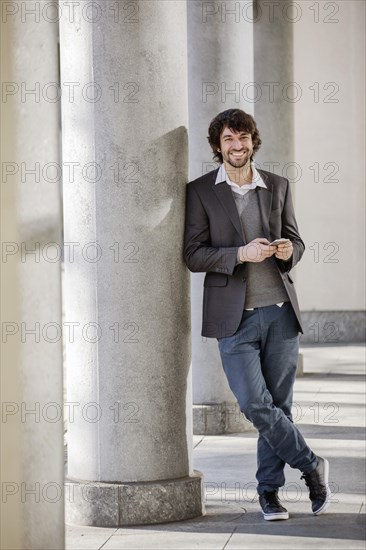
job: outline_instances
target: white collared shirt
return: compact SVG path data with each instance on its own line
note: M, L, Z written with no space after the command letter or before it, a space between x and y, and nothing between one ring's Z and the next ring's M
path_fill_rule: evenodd
M258 172L255 166L255 162L251 160L251 167L253 175L252 182L249 184L245 184L241 186L231 181L226 171L224 163L220 166L216 179L215 184L220 183L224 181L231 187L233 191L241 195L246 194L250 190L254 190L257 186L260 187L267 188L262 178Z

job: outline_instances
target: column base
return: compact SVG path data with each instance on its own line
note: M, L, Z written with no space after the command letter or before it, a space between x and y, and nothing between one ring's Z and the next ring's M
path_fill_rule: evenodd
M196 435L217 435L235 433L241 433L255 430L254 426L244 416L237 403L221 402L223 403L197 404L193 405L193 433Z
M194 470L194 475L176 479L164 480L150 482L122 483L107 483L67 479L65 483L65 522L80 525L102 527L119 527L123 526L153 524L185 520L201 516L205 513L203 489L203 475L199 472Z

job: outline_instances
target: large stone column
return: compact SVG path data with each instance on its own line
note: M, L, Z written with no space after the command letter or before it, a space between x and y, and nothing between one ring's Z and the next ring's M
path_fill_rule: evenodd
M293 49L293 28L300 17L299 4L290 4L270 3L263 0L257 0L254 27L254 74L258 95L254 108L254 115L261 135L262 145L256 157L257 166L263 169L283 176L289 179L291 185L293 200L296 201L296 184L299 180L299 172L298 165L295 160L294 119L294 105L297 101L298 85L294 80ZM297 376L303 376L303 356L299 353ZM291 274L296 280L296 270Z
M2 331L1 382L2 415L1 428L1 549L64 549L62 377L60 254L61 231L59 135L58 66L57 39L58 28L57 13L50 3L47 17L40 17L40 3L35 2L33 15L28 10L27 2L2 2L1 41L2 92L1 105L1 237L2 241L1 312Z
M194 179L218 166L212 159L212 152L206 139L209 122L218 113L230 108L239 108L253 114L253 100L255 93L253 70L253 23L252 4L244 1L236 2L196 2L188 2L188 47L189 101L189 152L190 164L189 169L190 179ZM208 339L200 337L201 331L203 283L204 274L191 274L192 302L192 356L193 376L194 432L198 434L213 434L241 432L251 428L251 424L245 420L228 385L222 368L216 339Z
M181 1L143 1L130 3L128 9L117 10L117 3L103 3L88 12L76 5L73 18L66 14L61 21L61 81L75 83L73 100L67 91L63 97L63 166L75 164L74 178L71 169L64 177L65 244L65 316L73 333L66 341L66 353L68 388L67 401L74 417L68 419L68 491L66 511L68 521L87 525L112 526L181 520L202 515L202 477L191 469L191 408L186 401L189 394L190 338L189 275L183 263L182 252L187 158L186 3Z
M261 135L262 145L256 157L256 163L262 168L296 181L296 170L294 154L294 103L296 102L297 86L294 82L293 53L293 27L298 16L295 7L291 8L290 4L285 5L258 0L256 4L256 14L254 26L254 77L259 95L254 105L254 115Z

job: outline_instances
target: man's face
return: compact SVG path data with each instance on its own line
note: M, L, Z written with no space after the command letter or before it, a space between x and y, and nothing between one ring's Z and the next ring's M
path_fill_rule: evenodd
M233 131L226 127L223 130L220 137L220 145L219 152L221 152L224 161L235 168L240 168L245 166L248 161L250 162L251 157L253 153L253 146L251 134L245 131L237 132Z

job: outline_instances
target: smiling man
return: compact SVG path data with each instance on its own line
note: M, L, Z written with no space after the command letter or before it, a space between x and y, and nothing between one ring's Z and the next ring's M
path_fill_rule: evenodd
M277 490L285 484L284 467L286 463L302 472L302 477L308 487L313 513L318 515L324 512L329 504L330 494L328 485L329 465L327 460L314 454L293 422L291 414L292 397L298 359L299 335L302 331L300 311L293 283L289 273L302 257L305 247L300 237L292 203L289 183L287 179L255 167L254 156L262 143L253 117L239 109L231 109L217 115L210 123L208 139L216 159L220 164L219 168L188 184L184 246L184 257L187 267L193 272L205 272L203 304L202 336L216 338L225 375L242 411L259 431L257 451L257 487L264 520L288 520L288 511L280 504Z

